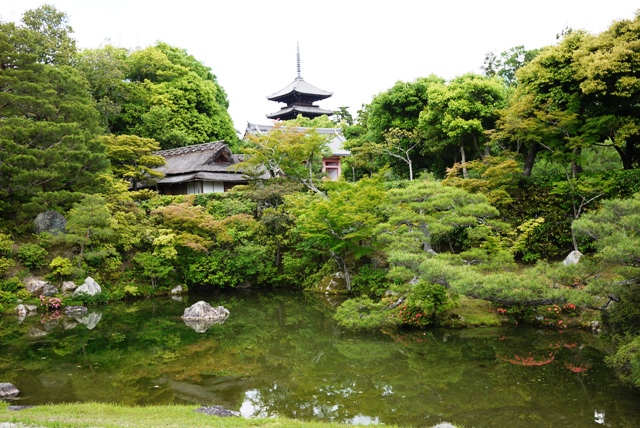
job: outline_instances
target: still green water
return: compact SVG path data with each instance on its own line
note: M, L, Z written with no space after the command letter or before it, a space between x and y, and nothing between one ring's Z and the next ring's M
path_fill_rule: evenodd
M604 364L604 342L585 331L554 331L517 327L456 330L398 331L355 333L343 331L333 320L331 303L322 297L299 293L230 292L193 295L183 300L148 300L90 308L89 317L30 317L21 322L14 316L0 316L0 382L12 382L21 392L19 404L35 404L92 401L136 405L167 404L222 405L250 417L280 415L293 418L351 423L431 426L443 420L469 427L640 427L640 395L618 383L613 373ZM198 333L179 318L185 308L199 300L226 307L232 313L226 322Z

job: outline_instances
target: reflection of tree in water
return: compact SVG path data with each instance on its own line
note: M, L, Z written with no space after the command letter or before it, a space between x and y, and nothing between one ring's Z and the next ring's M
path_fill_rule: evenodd
M43 337L25 341L24 335L40 321L28 319L21 323L0 317L2 345L0 352L0 376L28 392L30 399L53 402L58 399L108 401L133 405L181 403L220 405L236 410L244 407L243 414L280 415L312 420L361 421L420 426L437 424L439 417L467 426L505 426L520 417L534 427L533 418L572 415L579 421L593 422L593 407L607 414L607 423L615 424L616 415L626 411L632 419L639 416L631 410L613 410L609 404L615 399L619 408L629 409L634 396L621 397L614 377L601 364L602 352L593 346L598 340L587 334L516 328L372 332L352 333L342 331L333 320L331 310L310 294L280 292L276 293L221 293L209 296L190 296L190 300L204 300L227 307L233 315L222 325L215 325L201 334L184 325L180 317L190 302L145 301L101 307L103 318L92 331L81 325L66 332L62 321ZM554 361L543 366L513 365L498 358L528 355L554 355ZM42 374L48 379L60 379L60 388L41 385ZM590 365L587 373L575 373L566 366Z

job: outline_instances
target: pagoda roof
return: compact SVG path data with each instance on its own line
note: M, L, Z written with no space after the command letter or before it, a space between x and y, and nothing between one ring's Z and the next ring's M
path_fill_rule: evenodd
M308 83L301 77L297 77L294 81L284 88L277 92L267 97L268 100L274 101L287 102L285 100L295 94L300 94L316 100L320 100L331 97L334 93L322 90Z
M265 115L271 119L276 119L287 120L287 118L295 119L299 113L305 117L327 115L329 116L334 114L334 111L322 109L318 107L314 106L309 106L294 105L283 108L277 112L272 113Z

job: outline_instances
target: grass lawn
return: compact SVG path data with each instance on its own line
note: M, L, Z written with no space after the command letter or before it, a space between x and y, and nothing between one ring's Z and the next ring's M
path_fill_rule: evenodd
M178 428L217 427L315 427L323 428L342 427L346 425L332 423L306 422L281 418L255 419L248 419L237 417L224 417L211 416L195 412L196 406L164 406L130 407L115 405L93 403L52 405L40 406L17 411L8 410L8 404L0 401L0 422L6 422L19 423L27 426L48 427L92 427L96 428L119 427L174 427Z

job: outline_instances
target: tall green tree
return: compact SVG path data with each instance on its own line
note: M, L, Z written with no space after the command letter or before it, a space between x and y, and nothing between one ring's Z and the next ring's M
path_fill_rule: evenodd
M379 208L384 199L382 177L378 176L371 179L365 178L355 183L331 183L327 198L312 194L295 194L286 196L287 203L294 217L297 231L311 246L320 251L328 251L339 269L343 272L348 289L351 289L351 273L356 260L372 252L374 239L373 230L382 217Z
M503 107L505 99L505 89L503 84L500 80L473 74L468 74L456 78L447 84L441 84L430 86L428 93L429 101L424 111L420 114L419 127L426 144L422 151L444 152L453 149L459 151L465 179L468 175L464 164L473 158L488 156L489 150L487 132L495 128L495 123L498 117L498 109Z
M96 173L106 170L108 162L104 154L104 147L93 138L100 132L98 115L86 81L78 71L67 65L50 64L47 58L55 58L55 53L48 48L44 58L38 53L44 48L39 44L42 39L30 27L37 26L32 15L29 27L4 22L0 24L0 154L0 205L4 216L13 216L18 210L27 215L35 210L59 207L66 208L74 192L91 192L95 185Z
M73 30L69 23L69 19L66 13L59 11L53 5L46 4L33 10L28 10L23 14L22 21L24 27L28 30L29 36L32 40L28 47L28 52L34 54L40 64L62 65L72 65L77 53L75 40L72 36Z
M400 130L395 132L414 132L418 125L419 115L428 103L428 90L432 85L441 84L445 80L433 75L410 82L397 81L393 87L375 96L371 102L358 112L358 124L354 125L351 133L348 127L346 133L348 140L345 146L352 151L353 159L349 160L354 170L358 170L359 175L369 174L389 164L397 175L401 177L406 177L406 156L399 158L389 153L385 154L381 152L382 145L387 147L385 135L392 129ZM422 150L416 148L412 162L415 170L425 169L428 165L433 166L438 160L427 158Z
M392 128L396 128L411 131L417 128L420 114L427 105L429 98L429 89L436 84L443 84L444 80L434 75L417 79L413 82L403 82L399 81L390 89L377 95L367 107L368 114L366 124L370 141L379 143L384 141L384 134Z
M502 111L497 124L497 132L491 137L494 142L524 156L524 176L530 176L538 156L542 151L559 162L570 163L576 159L585 143L580 130L584 122L584 101L580 88L580 82L576 75L574 54L590 36L582 31L574 31L566 34L558 45L544 48L533 60L517 71L518 86L509 101L508 107Z
M249 136L249 144L244 150L247 156L244 161L238 164L236 168L244 170L249 174L257 176L267 173L272 178L281 175L291 180L298 182L317 194L324 196L324 192L319 187L319 180L321 176L321 161L324 156L329 155L327 138L313 129L301 130L291 125L277 124L265 134Z
M501 53L499 57L493 52L488 52L485 56L485 60L482 69L486 77L501 77L508 87L515 86L517 82L516 71L531 61L539 53L539 49L530 50L526 50L523 45L519 45Z
M585 122L582 130L586 138L593 144L612 145L620 156L624 169L640 168L640 106L637 101L640 94L640 22L640 10L633 20L623 20L614 22L608 30L586 40L574 53L575 69L581 92L585 100Z
M158 142L152 139L129 135L109 136L100 136L100 140L106 148L106 155L110 161L111 169L116 177L126 180L130 183L132 189L136 189L138 184L149 185L165 176L154 169L166 163L163 157L153 153L161 148Z
M81 71L89 83L91 94L96 102L96 106L100 113L102 126L111 133L115 118L121 113L123 104L132 98L128 91L134 90L134 85L127 81L125 75L126 70L125 62L129 52L124 48L115 47L110 45L95 49L87 49L80 52L77 59L76 68Z
M124 64L125 77L128 81L125 90L124 100L120 106L121 113L116 115L111 123L112 132L119 134L132 134L147 138L153 138L160 142L162 148L166 149L219 140L225 140L232 148L239 142L228 111L228 102L226 94L211 71L184 50L170 46L164 43L159 43L154 46L131 52L127 57Z

